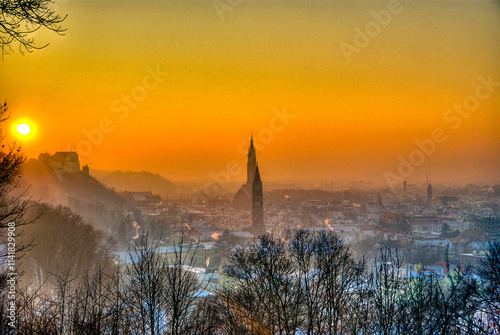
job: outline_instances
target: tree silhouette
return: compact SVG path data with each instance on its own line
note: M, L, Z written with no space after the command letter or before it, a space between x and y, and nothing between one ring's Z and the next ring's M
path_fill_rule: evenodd
M480 297L484 304L483 308L488 320L489 326L493 329L500 329L500 241L497 240L490 244L489 253L488 251L487 259L482 261L479 268L479 274L485 281L484 289L479 291Z
M65 20L66 16L62 17L54 12L50 7L53 1L51 0L0 0L0 43L2 56L9 54L13 51L12 45L18 43L19 51L22 55L26 51L31 53L35 49L45 48L48 44L41 46L37 46L31 35L43 27L62 36L65 30L60 24Z
M16 272L6 267L7 257L11 261L18 260L24 251L31 245L30 240L23 246L17 238L22 236L22 231L18 228L30 222L25 220L24 214L29 207L29 199L26 199L27 191L19 191L19 179L21 176L21 165L25 160L20 147L5 145L5 137L0 127L0 244L3 246L0 249L0 264L2 264L0 271L0 332L2 334L7 321L2 317L5 313L6 303L7 281L9 278L8 273ZM7 104L5 101L0 107L0 125L3 125L9 117Z
M18 179L20 178L22 173L21 168L21 164L26 160L25 156L21 153L21 147L12 146L3 144L5 137L0 127L0 217L0 236L4 237L4 230L8 227L8 223L12 221L16 222L16 227L25 223L23 216L29 202L24 197L27 192L18 192L19 183ZM0 106L0 124L4 123L9 118L7 102Z

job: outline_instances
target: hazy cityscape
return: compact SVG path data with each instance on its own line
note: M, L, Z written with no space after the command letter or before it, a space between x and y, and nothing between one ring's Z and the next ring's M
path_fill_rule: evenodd
M0 75L0 334L141 334L287 335L320 334L500 334L500 80L500 5L495 0L409 1L257 1L235 0L195 1L72 0L0 1L0 41L2 56Z

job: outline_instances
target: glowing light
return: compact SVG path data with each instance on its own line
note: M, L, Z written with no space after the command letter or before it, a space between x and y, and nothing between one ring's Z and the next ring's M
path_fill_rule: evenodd
M330 219L325 219L324 222L327 227L332 231L335 229L331 226L330 221Z
M137 239L139 237L139 233L140 225L138 225L137 221L134 221L132 224L132 226L136 229L136 233L134 237L131 238L133 239Z
M36 137L38 131L36 122L29 118L24 117L16 119L12 122L10 126L10 130L14 137L21 140L25 143L30 140Z
M19 124L17 127L17 131L22 135L28 135L30 133L31 129L29 125L24 123L23 124Z
M211 237L212 239L217 240L219 239L222 234L215 232L211 235Z

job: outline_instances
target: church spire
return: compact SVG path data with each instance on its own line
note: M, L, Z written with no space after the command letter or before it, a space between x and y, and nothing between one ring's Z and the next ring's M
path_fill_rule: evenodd
M257 162L256 167L254 181L255 182L261 182L261 180L258 164Z
M430 179L429 182L427 189L427 206L430 206L432 204L433 190Z
M249 185L253 182L256 165L256 154L253 142L253 134L251 134L250 146L248 150L247 174L247 184Z
M263 203L263 188L261 179L258 165L256 165L255 172L255 177L253 181L252 188L252 234L257 237L262 235L266 233L266 230L264 222Z

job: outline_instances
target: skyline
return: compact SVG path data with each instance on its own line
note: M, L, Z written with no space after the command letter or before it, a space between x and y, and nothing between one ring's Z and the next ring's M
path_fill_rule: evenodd
M20 121L30 124L33 136L20 140L26 156L36 158L39 153L77 149L82 164L98 170L147 170L176 181L211 180L210 174L226 170L228 162L235 161L243 168L234 177L235 183L245 179L245 158L250 132L253 131L262 174L267 181L302 181L371 180L384 185L387 171L397 176L401 157L408 161L421 144L433 139L434 147L405 179L411 184L424 179L427 172L435 182L492 183L499 181L500 155L500 86L500 47L495 34L500 27L498 2L490 1L395 2L383 1L357 2L266 2L244 1L223 14L223 21L211 2L198 1L176 2L149 1L145 7L134 1L72 1L57 2L61 14L68 13L66 37L39 31L35 38L50 43L47 48L22 56L16 53L5 57L0 68L2 98L8 101L12 127ZM380 32L371 36L364 47L356 47L356 37L361 38L371 22L379 23ZM346 43L359 50L347 57L344 52ZM471 112L455 108L465 104Z

